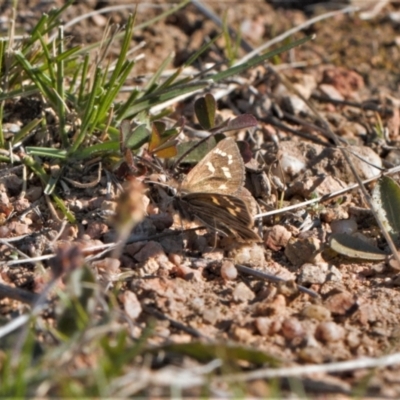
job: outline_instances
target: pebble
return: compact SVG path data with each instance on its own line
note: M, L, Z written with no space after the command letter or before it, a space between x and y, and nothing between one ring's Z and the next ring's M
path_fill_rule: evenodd
M345 233L350 235L356 232L357 230L357 222L352 219L349 219L345 220L338 220L332 221L330 225L331 227L332 233Z
M311 319L315 319L319 321L326 321L331 319L331 314L330 310L321 305L316 304L312 304L307 306L302 310L301 314L304 318Z
M286 339L291 340L298 338L302 338L304 336L305 332L303 327L301 323L298 319L294 318L287 318L283 320L282 325L282 331L283 335Z
M125 292L119 295L119 299L123 305L126 313L132 320L136 320L142 312L142 308L140 303L136 296L134 292L129 291L125 291Z
M344 328L332 321L328 321L326 322L321 322L317 327L315 333L315 337L319 340L326 343L339 341L343 339L345 335L345 331Z
M293 234L287 230L283 225L275 225L267 230L264 235L264 241L267 247L274 251L278 251L282 248L286 247L286 246L290 239Z
M251 264L253 266L263 265L265 261L264 250L261 246L254 243L250 245L245 245L238 247L232 248L228 253L228 257L233 259L234 264L242 264L247 265Z
M233 262L227 260L223 262L221 268L221 277L225 280L236 280L237 276L238 276L238 272L233 263Z
M315 284L321 284L325 282L327 278L328 271L327 264L315 265L310 263L306 263L301 266L299 273L298 279L298 283L302 285Z
M349 347L353 349L357 348L360 344L360 340L359 333L354 331L347 333L346 341Z
M236 287L233 292L233 298L235 302L243 302L250 301L254 299L255 295L251 289L244 283L240 282Z
M150 241L142 247L139 251L135 253L134 258L139 262L144 262L148 260L150 258L157 258L157 259L165 257L166 260L168 258L167 257L162 247L159 243L152 241Z
M267 336L270 334L270 330L271 322L270 318L266 317L259 317L255 319L255 326L259 333L263 336Z
M303 239L296 239L290 240L285 250L285 255L292 264L296 266L300 266L305 263L312 262L314 258L319 251L321 247L321 242L317 238L311 237Z

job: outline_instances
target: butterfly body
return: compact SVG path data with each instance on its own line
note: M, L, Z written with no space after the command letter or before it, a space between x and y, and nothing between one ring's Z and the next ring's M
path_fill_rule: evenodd
M245 177L244 165L238 147L233 139L228 138L221 141L188 173L186 177L177 188L175 203L178 210L184 218L197 219L202 222L208 227L217 231L227 236L232 235L242 241L260 241L259 237L252 229L252 219L243 186Z

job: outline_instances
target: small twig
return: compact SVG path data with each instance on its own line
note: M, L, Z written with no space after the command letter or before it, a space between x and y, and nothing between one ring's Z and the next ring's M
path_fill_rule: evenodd
M294 367L281 368L277 369L268 368L256 370L246 373L242 373L227 375L223 377L217 378L217 381L224 382L239 382L263 379L268 379L272 378L301 376L306 374L325 373L336 373L347 371L353 371L357 369L370 368L380 368L388 366L393 366L400 363L400 353L393 353L395 354L385 356L378 358L365 358L341 362L327 364L307 365L302 365Z
M7 238L3 238L1 239L5 242L13 242L21 240L29 236L30 236L30 234L27 234L19 236L15 237Z
M287 283L288 281L275 275L269 274L261 271L246 267L245 266L236 264L236 267L238 271L245 273L252 276L270 281L274 283L283 283L281 282ZM297 287L299 291L307 294L313 297L314 298L320 298L319 294L312 290L300 285L296 284Z
M19 193L19 198L22 199L25 197L27 189L27 168L24 164L22 171L22 189L20 195Z
M69 178L65 177L61 178L71 184L73 186L77 188L85 189L88 188L92 188L96 186L100 181L101 179L102 164L103 163L99 162L98 171L98 175L96 179L92 181L87 183L83 183L75 181Z
M53 254L49 254L51 255L44 255L36 257L32 257L24 259L15 260L5 261L0 262L0 266L6 265L7 266L17 265L20 264L31 263L33 264L39 261L48 260L54 257L55 255Z
M50 211L50 212L55 220L60 223L62 222L62 219L60 219L55 208L54 207L50 199L49 195L45 194L44 197L48 207Z
M311 130L315 130L321 133L324 137L329 138L330 138L329 132L328 132L322 127L318 126L299 117L282 110L282 113L285 119L295 123L303 126ZM328 147L332 147L332 143L328 143L327 145ZM342 138L338 138L342 141L344 142L346 141Z
M390 108L381 105L366 101L361 103L358 103L347 100L341 100L335 99L325 96L321 96L313 93L310 97L321 102L325 102L337 105L348 106L365 110L374 111L384 115L389 116L393 115L393 110Z
M209 338L201 333L197 330L186 325L167 316L163 313L150 306L141 304L144 310L144 311L154 316L158 319L163 320L168 320L172 326L189 334L192 336L199 338L211 340Z
M321 145L325 147L334 147L331 143L322 140L315 136L311 134L294 129L283 123L278 119L270 115L267 117L263 117L256 115L257 119L264 122L272 125L286 132L292 133L294 135L308 140L317 144Z
M13 251L14 251L19 255L25 259L29 259L30 257L11 244L10 242L2 239L0 239L0 244L2 244L6 246L12 250Z
M41 294L37 296L33 304L32 310L29 314L25 314L18 317L14 319L4 326L0 327L0 338L6 335L23 326L32 318L40 314L40 313L47 305L47 301L46 299L47 295L50 291L55 285L59 278L53 279L46 285ZM16 352L15 355L19 351L23 341L20 340L15 348ZM18 360L18 357L12 359Z
M8 298L28 304L32 305L36 302L39 297L39 295L30 292L16 287L13 287L6 285L0 283L0 298Z
M283 213L301 208L312 204L321 202L329 200L348 192L359 187L360 183L358 182L343 189L324 195L320 197L290 206L283 208L274 210L264 213L257 214L253 218L255 219L267 217L274 215ZM365 180L361 182L364 185L379 179L383 176L385 176L400 172L400 166L397 166L390 169L371 178Z
M307 28L312 25L325 19L333 18L338 15L343 14L355 12L359 10L359 7L349 6L340 10L329 12L322 14L310 19L299 25L275 37L249 53L235 64L235 66L246 62L263 51L267 49L273 45L282 41L296 33L302 30Z
M54 245L61 236L64 231L65 227L67 226L68 222L67 220L63 220L60 227L59 231L58 231L56 236L52 239L51 244Z

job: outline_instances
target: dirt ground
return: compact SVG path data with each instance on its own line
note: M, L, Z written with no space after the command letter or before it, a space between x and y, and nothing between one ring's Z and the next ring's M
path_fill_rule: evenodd
M387 355L400 351L400 282L398 271L387 262L350 259L333 252L327 245L330 233L348 230L384 250L388 249L359 191L355 190L330 201L266 218L261 223L263 242L238 247L234 240L220 240L215 247L215 234L205 231L169 236L127 244L117 265L110 257L92 263L102 282L112 281L122 273L129 274L120 297L122 310L129 307L130 293L135 293L142 311L137 321L143 324L149 316L167 316L158 322L154 344L161 343L163 338L176 343L186 343L198 337L208 340L230 341L266 351L289 366L326 363ZM273 59L275 73L262 65L241 76L234 91L217 101L221 115L254 114L259 122L259 130L237 133L236 139L248 141L257 161L264 160L263 173L247 170L247 186L263 211L275 210L283 190L285 206L338 190L355 181L344 160L315 116L288 87L293 86L310 101L339 137L346 140L355 153L385 168L399 164L400 94L400 7L389 3L376 17L363 21L357 14L337 15L308 27L296 36L317 34L313 41ZM22 187L22 170L2 164L0 171L3 222L0 229L2 239L29 235L13 245L29 256L52 254L51 241L61 225L54 219L42 195L42 188L38 179L29 180L25 198L19 197ZM141 79L145 80L171 52L176 52L172 68L181 65L206 39L215 35L219 29L192 4L167 19L134 34L134 45L145 40L146 44L139 52L145 54L126 86L127 91ZM241 30L243 38L254 48L317 15L333 9L335 1L294 8L299 2L258 1L206 2L220 17L227 10L230 27ZM73 187L61 196L79 221L77 226L67 226L58 240L84 242L87 246L113 241L113 227L101 215L115 199L106 197L106 177L104 173L96 188L80 189ZM347 394L364 384L365 395L398 399L400 395L399 365L374 370L373 377L367 369L312 376L305 389L318 394L329 392ZM86 44L101 40L106 19L122 25L129 15L126 9L86 19L65 31L72 44ZM149 215L135 230L136 234L152 236L181 229L181 220L157 203L157 196L149 194ZM0 282L33 292L40 291L42 281L33 265L1 266ZM62 1L19 1L18 28L20 33L28 32L42 14ZM42 106L38 99L25 99L9 106L4 122L26 124ZM294 286L269 282L236 271L234 264L243 264L297 283L318 294L318 298L297 291ZM64 17L66 23L76 17L108 5L122 3L87 0L70 7ZM201 69L209 62L221 62L224 57L223 40L219 39L194 67ZM138 9L137 24L158 14L168 2L154 1ZM25 309L19 302L5 298L0 301L0 312L5 319ZM193 98L177 105L176 116L184 115L194 127ZM268 396L269 385L260 379L248 387L249 395ZM4 34L11 1L6 1L0 8L0 34ZM361 162L357 169L363 179L377 174L378 170ZM0 261L9 261L14 253L9 246L1 244ZM97 170L92 168L83 179L87 183L96 179ZM81 173L70 169L68 178L82 181ZM255 184L260 177L268 182L265 187ZM4 217L11 207L15 213L11 218ZM221 87L214 85L209 92L216 94ZM28 212L33 205L40 213Z

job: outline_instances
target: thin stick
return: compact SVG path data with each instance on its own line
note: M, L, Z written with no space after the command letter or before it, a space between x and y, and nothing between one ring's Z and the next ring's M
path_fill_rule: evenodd
M37 295L22 289L16 287L12 287L8 285L5 285L0 283L0 298L8 298L28 304L34 304L37 300L39 296Z
M269 274L261 271L246 267L242 265L236 265L237 270L239 271L255 277L263 279L276 283L288 282L288 280L286 280L275 275ZM296 284L297 287L299 291L307 294L314 298L320 298L320 296L314 291L303 286L299 285Z
M360 183L358 182L343 189L324 195L320 197L290 206L255 215L253 218L256 219L267 217L278 214L284 213L289 211L298 209L312 204L329 200L334 198L359 187ZM396 166L386 171L368 179L361 181L363 185L374 181L384 176L390 175L395 173L400 172L400 166Z
M217 381L224 382L240 382L247 381L270 378L302 376L306 374L325 373L337 373L347 371L352 371L357 369L370 368L380 368L388 366L392 366L396 364L400 364L400 353L393 353L395 354L385 356L378 358L365 358L341 362L326 364L306 365L302 365L294 367L282 368L276 369L268 368L252 371L248 373L243 373L228 375L217 379Z

